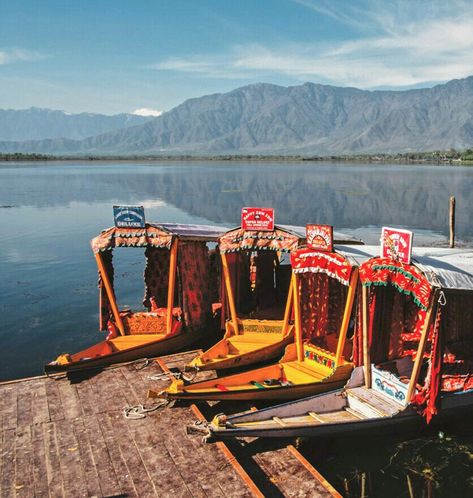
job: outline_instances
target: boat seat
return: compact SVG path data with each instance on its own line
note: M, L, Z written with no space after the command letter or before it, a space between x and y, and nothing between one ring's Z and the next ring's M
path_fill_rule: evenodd
M297 384L302 384L316 382L324 379L327 375L316 371L307 369L298 361L293 361L295 362L281 363L286 379Z
M156 341L160 339L164 339L166 336L166 334L132 334L134 335L119 336L110 340L108 342L112 347L114 351L119 351L133 347L142 345L147 343Z
M246 333L234 335L227 338L232 344L251 343L259 343L264 344L277 342L283 339L282 334L264 333L256 333L252 332L250 333Z

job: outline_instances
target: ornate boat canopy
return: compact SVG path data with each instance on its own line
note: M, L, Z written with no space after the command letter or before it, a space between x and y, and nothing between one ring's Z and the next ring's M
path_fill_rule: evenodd
M334 252L326 252L318 251L308 248L299 248L291 254L291 265L294 273L324 273L338 280L344 285L348 286L350 281L351 272L354 267L358 267L361 263L371 257L371 253L363 251L364 247L358 247L354 252L352 248L343 246L336 246Z
M276 225L273 231L247 231L239 227L229 231L219 238L219 248L222 253L235 252L242 251L265 250L285 252L290 252L294 250L304 241L305 235L301 236L301 234Z
M112 227L105 230L91 241L91 245L94 252L100 252L110 250L117 247L145 247L165 248L170 249L173 238L177 238L188 241L203 241L216 242L218 238L226 229L214 226L183 224L167 223L159 224L147 223L145 228L122 228Z

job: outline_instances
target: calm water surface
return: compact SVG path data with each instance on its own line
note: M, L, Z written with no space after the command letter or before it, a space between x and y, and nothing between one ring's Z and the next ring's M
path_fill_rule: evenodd
M448 236L448 200L450 195L457 196L457 236L467 244L473 244L473 167L335 164L334 163L245 163L239 162L94 163L94 162L0 163L0 380L42 374L42 365L64 351L76 351L94 343L103 337L97 332L98 302L96 267L88 240L113 223L111 204L145 204L148 221L219 224L230 228L239 224L241 206L273 206L276 210L276 223L305 225L308 222L333 224L338 230L361 236L367 243L378 243L380 228L385 224L414 230L416 244L444 244ZM398 462L389 459L399 450L394 441L367 446L366 441L356 443L348 453L344 450L328 450L321 454L317 449L318 465L337 486L347 486L351 496L360 496L364 472L369 481L370 496L408 496L405 474L409 465L419 467L422 473L422 458L412 463L410 457L402 457L402 451L414 454L412 449L402 449ZM115 276L119 303L139 306L143 294L141 249L115 251L118 270ZM470 490L471 460L451 443L425 438L416 446L425 445L435 465L450 451L461 461L454 468L440 466L439 476L452 476ZM469 439L459 439L469 453L473 452ZM426 493L423 479L415 492ZM365 452L361 458L356 446L362 444Z
M0 227L2 235L0 250L0 337L2 341L0 368L0 380L40 374L42 365L64 351L75 351L97 341L97 273L88 240L113 223L111 204L145 204L148 221L206 223L232 227L238 224L242 205L273 206L276 210L276 221L283 224L328 223L340 230L362 236L366 242L377 243L382 224L414 229L417 243L444 243L448 235L448 197L455 194L457 200L457 235L469 243L473 238L473 221L469 208L473 200L473 168L463 167L379 165L318 163L203 163L191 162L133 163L54 162L50 163L0 163ZM142 256L139 249L117 251L118 272L117 277L118 297L121 304L139 305L142 295Z

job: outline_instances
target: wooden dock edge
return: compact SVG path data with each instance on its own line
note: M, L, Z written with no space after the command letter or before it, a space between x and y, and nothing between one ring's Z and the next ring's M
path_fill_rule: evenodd
M255 497L260 498L264 498L264 494L259 489L254 482L240 464L236 458L224 442L218 441L215 443L217 447L223 454L248 487ZM201 412L195 404L191 404L191 409L198 419L202 421L207 421ZM161 358L157 358L156 361L162 370L166 373L172 375L166 364Z
M264 498L265 496L237 460L236 456L231 451L223 441L216 441L215 443L219 449L243 480L255 497L260 498ZM303 466L320 484L323 488L335 498L344 498L330 483L327 479L323 477L301 453L292 445L288 445L287 448L290 452ZM201 421L207 421L207 420L198 408L196 404L192 404L191 409L196 416ZM171 374L170 370L161 358L157 358L156 361L162 370L167 373Z

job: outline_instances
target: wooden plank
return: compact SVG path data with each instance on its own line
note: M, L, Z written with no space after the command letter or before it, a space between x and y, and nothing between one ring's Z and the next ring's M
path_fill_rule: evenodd
M49 496L47 476L47 471L45 450L43 432L43 424L38 424L31 427L32 446L33 458L33 481L34 491L33 495L36 497Z
M287 448L322 485L328 493L335 498L343 498L341 494L327 481L323 475L319 473L297 449L292 445L288 445Z
M70 420L74 419L82 415L82 410L79 396L77 390L76 385L71 383L67 379L63 379L56 382L58 389L60 398L65 419Z
M89 439L87 430L82 419L74 419L71 423L78 445L81 463L84 470L86 484L89 496L98 496L102 495L100 484L100 480ZM100 461L96 464L101 465Z
M88 493L85 470L81 462L78 442L74 434L73 426L69 420L63 420L55 423L60 467L59 471L61 472L65 493L67 495L77 497L87 497Z
M0 496L14 496L15 470L15 449L16 429L5 429L3 433L2 470L0 484Z
M120 436L114 443L120 445L120 449L126 460L128 472L138 495L139 496L154 496L158 490L154 486L150 475L145 465L142 457L140 451L144 452L148 451L147 456L153 460L162 459L163 455L161 455L149 446L145 436L143 440L143 433L146 434L146 427L143 423L147 423L149 419L135 420L125 420L122 415L114 413L99 417L103 424L109 423ZM144 444L145 448L140 447ZM138 434L141 434L141 440ZM108 418L108 422L104 419Z
M17 394L18 384L9 384L0 386L0 393L2 420L2 425L3 429L12 429L16 428L17 420Z
M43 434L45 451L46 473L47 480L50 496L58 497L65 496L60 468L60 460L57 445L55 422L51 422L43 425Z
M32 392L30 388L31 386L29 382L25 382L17 385L17 419L16 426L20 431L31 424L33 420L32 405Z
M83 419L86 437L90 446L92 456L97 472L101 490L102 496L113 496L123 493L111 462L110 455L105 442L96 416L91 416Z
M135 496L139 496L138 492L133 483L131 476L130 469L128 468L127 449L129 442L125 441L120 443L121 439L117 439L117 431L112 419L120 415L114 414L104 414L99 417L103 437L105 441L110 457L113 466L123 493L130 497Z
M15 446L15 480L14 487L17 498L25 497L26 498L33 496L34 492L33 469L32 441L31 436L31 427L27 426L19 432L17 432Z
M58 381L51 379L47 379L45 385L48 406L49 416L49 421L54 421L64 419L64 412L62 406L61 400L57 383L62 381Z
M32 400L33 413L32 420L32 424L37 424L49 421L49 413L47 395L45 383L48 381L45 378L33 380L28 382L30 389Z

